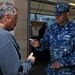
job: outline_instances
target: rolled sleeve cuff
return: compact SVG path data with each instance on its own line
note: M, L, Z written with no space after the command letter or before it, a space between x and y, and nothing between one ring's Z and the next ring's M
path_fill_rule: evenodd
M60 59L59 58L58 62L60 65L60 67L63 67L64 65L62 60Z
M67 63L67 59L62 58L61 57L58 61L61 67L68 67L70 64Z

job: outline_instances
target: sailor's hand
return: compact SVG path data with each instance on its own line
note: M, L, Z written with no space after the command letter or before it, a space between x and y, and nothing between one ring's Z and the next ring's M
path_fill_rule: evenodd
M56 61L50 66L53 68L60 68L60 63L59 65L58 61Z

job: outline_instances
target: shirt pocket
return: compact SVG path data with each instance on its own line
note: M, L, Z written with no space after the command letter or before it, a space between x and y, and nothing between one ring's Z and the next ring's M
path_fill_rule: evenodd
M60 47L61 52L60 50L60 53L63 55L61 56L65 56L71 54L73 51L73 43L71 39L73 38L69 35L65 35L64 37L63 35L62 43Z

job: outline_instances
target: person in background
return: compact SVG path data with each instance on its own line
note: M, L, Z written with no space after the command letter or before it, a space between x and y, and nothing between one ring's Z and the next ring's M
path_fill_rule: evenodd
M41 28L40 28L38 32L39 36L39 41L42 37L43 39L43 36L45 32L47 26L46 23L43 23Z
M36 51L41 51L49 47L50 53L51 61L48 65L45 70L46 70L47 75L75 75L75 24L69 21L68 17L70 12L70 6L66 3L57 3L55 6L55 10L53 14L55 15L55 17L56 23L55 23L51 25L47 28L43 37L40 41L36 40L31 44L34 48L35 46Z
M50 58L49 55L50 57L49 48L46 49L42 51L36 51L38 55L38 57L41 61L45 62L49 62ZM41 38L43 38L45 31L47 27L47 23L44 22L38 32L39 36L38 40L40 41Z
M18 13L16 7L15 9L15 5L14 7L11 3L6 2L4 3L5 2L0 2L0 75L27 75L25 74L29 73L30 69L32 68L35 61L35 56L34 58L33 53L30 54L26 61L22 62L21 59L20 49L19 46L14 37L9 31L12 31L14 28L16 26Z

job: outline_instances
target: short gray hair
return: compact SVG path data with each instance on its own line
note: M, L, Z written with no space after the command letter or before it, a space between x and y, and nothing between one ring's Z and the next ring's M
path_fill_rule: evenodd
M14 7L17 11L17 9L13 6L14 5L8 2L7 2L3 3L5 2L0 2L0 19L2 19L6 14L10 14L11 17L15 16L14 15Z

